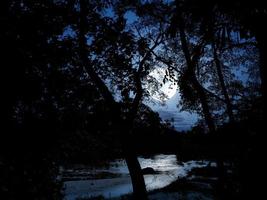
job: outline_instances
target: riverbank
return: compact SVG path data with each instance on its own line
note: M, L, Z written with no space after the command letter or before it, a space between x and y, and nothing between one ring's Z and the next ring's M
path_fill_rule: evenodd
M176 199L183 200L212 200L216 199L216 194L214 186L216 182L215 178L188 176L181 179L178 179L169 185L160 189L158 189L148 192L148 196L149 200L178 200ZM103 196L94 197L90 198L79 198L76 200L133 200L132 194L126 194L128 195L123 195L119 197L111 198L106 198Z
M193 168L184 178L179 178L168 185L162 188L154 190L148 192L148 199L151 200L208 200L229 199L234 200L238 199L238 190L233 191L232 189L228 188L223 188L223 195L218 187L219 180L217 176L217 167L209 165L202 168ZM127 195L123 195L119 197L113 198L106 198L102 196L91 198L82 198L77 200L133 200L132 193ZM235 185L236 183L232 178L231 171L228 168L225 179L232 179L232 184L227 183L228 187L231 185ZM231 189L233 193L229 193Z
M65 169L61 177L64 183L64 192L65 200L89 199L90 197L102 199L112 199L129 198L128 194L132 193L131 179L125 162L124 160L116 160L111 162L109 168L99 168L95 169L87 168ZM142 169L146 169L150 168L153 169L153 173L144 175L146 186L151 195L155 195L155 192L162 193L175 193L176 191L167 192L166 190L172 186L176 181L180 181L179 185L185 177L191 176L191 178L197 178L190 175L191 171L194 169L199 169L207 166L210 162L206 161L198 161L178 162L176 155L167 155L161 154L148 158L140 157L139 159Z

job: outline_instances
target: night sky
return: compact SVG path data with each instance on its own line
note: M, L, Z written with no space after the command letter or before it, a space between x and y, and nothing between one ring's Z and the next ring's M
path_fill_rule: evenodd
M177 91L175 95L173 97L166 101L164 105L158 101L154 99L151 99L151 102L149 102L145 103L155 111L158 112L162 120L171 120L173 119L172 125L174 125L175 129L179 131L185 130L189 130L196 122L197 120L197 116L196 114L192 114L188 112L184 111L180 111L179 106L177 107L178 106L180 97L179 96L179 91Z

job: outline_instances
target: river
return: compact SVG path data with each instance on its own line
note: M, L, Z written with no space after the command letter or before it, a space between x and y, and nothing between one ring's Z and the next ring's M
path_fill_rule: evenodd
M62 176L64 179L64 200L75 200L78 198L92 197L101 195L108 198L118 197L132 192L132 188L130 176L125 161L121 159L119 159L110 163L109 168L100 168L94 169L83 167L68 169L62 169ZM197 167L205 167L209 163L205 161L191 161L180 163L177 160L176 155L166 155L160 154L149 158L139 157L139 161L142 168L151 167L158 173L156 174L152 174L144 175L146 186L148 191L163 188L179 178L185 177L190 170Z

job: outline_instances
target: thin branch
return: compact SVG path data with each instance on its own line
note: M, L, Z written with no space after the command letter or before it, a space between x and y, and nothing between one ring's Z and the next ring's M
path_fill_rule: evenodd
M153 51L151 52L156 58L156 59L166 65L167 65L167 67L171 69L180 74L182 74L182 72L173 66L172 66L170 62L159 56Z

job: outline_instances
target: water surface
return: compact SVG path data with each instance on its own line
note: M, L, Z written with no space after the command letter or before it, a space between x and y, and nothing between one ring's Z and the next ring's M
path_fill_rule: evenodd
M69 180L64 182L65 194L65 200L75 200L76 198L97 196L101 195L107 198L117 197L122 195L127 194L132 192L132 188L131 181L128 169L125 161L121 159L122 160L116 160L110 163L110 167L106 168L88 169L86 167L74 170L75 169L68 169L68 176L70 175L73 180ZM202 167L207 166L208 162L191 161L183 163L178 164L177 159L175 155L165 155L161 154L148 158L138 157L139 161L142 168L151 167L158 172L157 174L145 175L144 176L145 181L148 192L149 191L162 188L168 185L179 178L185 177L189 171L193 168L198 167ZM98 177L102 174L107 174L107 177Z

